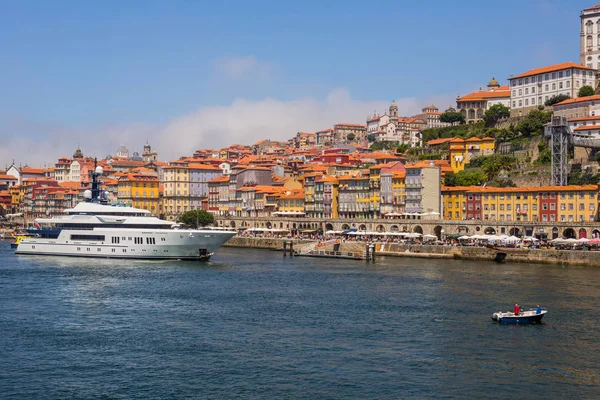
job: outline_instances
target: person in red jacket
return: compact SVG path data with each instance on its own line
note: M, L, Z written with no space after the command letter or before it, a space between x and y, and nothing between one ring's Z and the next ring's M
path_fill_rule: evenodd
M514 311L513 311L515 315L519 315L520 308L518 304L515 304L514 309Z

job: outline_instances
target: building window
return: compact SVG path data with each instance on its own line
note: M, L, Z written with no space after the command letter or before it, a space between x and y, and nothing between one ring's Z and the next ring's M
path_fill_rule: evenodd
M593 36L589 35L587 37L586 43L587 47L592 47L592 37ZM589 32L587 33L592 33L590 32Z
M562 89L563 87L563 82L559 82L559 89Z
M529 92L528 88L525 88L525 95L529 94Z
M531 91L532 94L535 93L535 87L533 87L532 86Z
M570 88L570 81L567 81L566 83L566 87L569 88Z
M522 94L522 89L519 89L519 96L523 95Z
M556 83L552 83L552 90L556 90Z
M547 84L545 84L545 90L548 91L549 89L549 85Z

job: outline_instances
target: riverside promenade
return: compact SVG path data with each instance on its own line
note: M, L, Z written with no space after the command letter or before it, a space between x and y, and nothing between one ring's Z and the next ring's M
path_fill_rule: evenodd
M438 259L457 259L493 262L498 252L506 253L506 262L535 263L572 266L600 267L600 251L538 249L514 248L500 248L496 249L487 247L414 244L407 244L375 242L376 256L384 256ZM296 252L304 246L318 242L313 240L303 240L284 238L242 237L236 236L224 245L228 247L251 248L283 251L283 242L293 240ZM356 241L341 242L340 251L349 252L364 251L366 242Z

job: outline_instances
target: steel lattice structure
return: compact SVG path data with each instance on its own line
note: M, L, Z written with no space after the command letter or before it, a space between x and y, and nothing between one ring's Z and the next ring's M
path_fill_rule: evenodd
M546 136L550 138L550 144L552 157L551 160L551 167L552 173L551 177L552 181L552 185L559 186L563 186L567 185L569 153L569 147L571 143L571 136L568 129L567 118L563 117L553 117L551 124L546 131Z

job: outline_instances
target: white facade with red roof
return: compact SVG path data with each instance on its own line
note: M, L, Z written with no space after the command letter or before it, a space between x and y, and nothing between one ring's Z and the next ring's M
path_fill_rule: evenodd
M513 77L509 78L510 84L511 116L525 115L530 111L545 103L550 98L557 95L567 95L572 98L577 97L578 90L583 86L590 86L596 89L596 75L594 70L585 66L571 62L564 63L533 69Z

